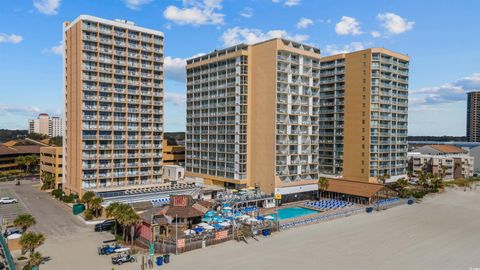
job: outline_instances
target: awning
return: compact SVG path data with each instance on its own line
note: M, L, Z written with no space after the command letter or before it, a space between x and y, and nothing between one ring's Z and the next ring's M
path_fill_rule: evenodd
M369 198L373 196L386 187L384 185L380 184L371 183L355 181L334 179L329 179L329 183L328 187L326 191L331 192L357 196L362 197Z

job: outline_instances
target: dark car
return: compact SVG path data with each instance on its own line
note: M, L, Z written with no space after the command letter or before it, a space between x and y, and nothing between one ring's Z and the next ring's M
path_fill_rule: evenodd
M115 226L116 221L114 220L106 220L101 223L95 225L95 230L96 232L109 231Z
M7 228L6 233L5 231L4 236L5 238L13 234L22 234L23 232L22 230L18 228L13 227L11 228Z
M113 257L112 258L112 264L116 264L120 265L127 262L135 262L135 258L133 256L126 254L128 255L120 255Z

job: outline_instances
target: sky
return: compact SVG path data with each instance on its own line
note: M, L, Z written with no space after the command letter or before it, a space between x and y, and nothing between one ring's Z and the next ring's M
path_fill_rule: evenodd
M64 21L72 21L81 14L86 14L111 19L128 19L140 26L162 31L165 35L165 131L185 131L185 59L242 42L253 43L275 37L281 37L306 43L320 48L322 56L372 47L384 47L410 56L409 135L465 135L466 117L466 92L480 89L480 37L479 33L480 19L480 1L412 0L385 1L379 0L214 0L1 0L0 8L0 128L17 129L27 129L29 118L35 118L41 111L54 115L62 115L63 107L62 52L62 25Z

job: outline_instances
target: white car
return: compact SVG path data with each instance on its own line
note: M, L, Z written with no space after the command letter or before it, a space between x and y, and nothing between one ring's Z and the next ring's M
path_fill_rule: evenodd
M0 204L10 204L17 203L19 202L15 199L10 197L4 197L0 198Z

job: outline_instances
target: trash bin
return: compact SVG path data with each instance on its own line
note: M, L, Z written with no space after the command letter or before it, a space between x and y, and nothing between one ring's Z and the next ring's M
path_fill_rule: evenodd
M158 256L156 259L156 265L159 266L163 265L163 257L162 256Z
M163 260L165 264L168 264L170 261L170 254L166 254L163 256L164 258Z
M269 236L270 234L270 230L269 229L266 229L262 230L262 235L265 236Z
M407 201L408 205L412 205L414 202L414 200L412 199L410 199Z
M74 204L72 208L72 211L74 215L77 215L83 212L84 210L85 212L85 205L81 204Z
M373 207L367 207L366 210L367 213L371 213L373 211Z

